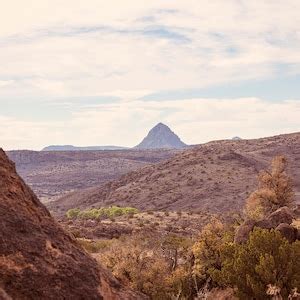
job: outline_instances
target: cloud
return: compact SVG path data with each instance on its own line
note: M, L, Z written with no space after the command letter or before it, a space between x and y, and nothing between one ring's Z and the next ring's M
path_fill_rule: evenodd
M30 1L25 3L15 0L5 3L5 10L1 10L0 16L4 26L0 27L1 60L0 80L18 79L0 91L0 96L24 95L41 96L49 94L59 96L84 96L111 93L115 90L169 90L175 87L189 89L243 81L270 78L278 75L278 66L283 65L289 66L279 75L299 73L300 55L300 45L299 18L300 2L295 0L262 2L258 1L203 1L199 0L175 1L149 1L148 3L131 0L125 2L114 0L108 6L107 2L92 0L86 2L65 0L63 5L57 1ZM17 3L18 11L14 10Z
M14 80L0 80L0 88L3 87L8 86L14 83Z
M299 131L300 127L300 100L290 100L274 103L257 98L241 98L239 99L189 99L178 101L150 101L146 102L135 99L131 101L122 101L111 103L104 103L99 105L80 109L73 113L70 119L63 121L52 121L42 122L22 121L12 118L0 117L0 124L4 125L0 127L1 143L6 149L21 148L30 148L39 149L49 144L101 145L114 144L128 146L134 146L146 135L147 130L159 122L165 122L189 144L196 144L218 139L226 139L236 135L245 138L255 138L290 132Z
M115 144L134 145L145 135L145 129L160 121L168 122L189 144L238 135L249 137L269 135L281 132L299 130L299 124L295 116L299 111L299 92L286 93L287 86L280 88L281 99L295 99L274 103L265 101L264 93L255 98L256 82L268 82L268 89L275 99L278 89L272 89L281 79L292 75L297 78L294 85L299 82L300 48L299 14L300 4L298 0L261 1L231 0L140 1L136 0L119 1L89 0L84 1L32 0L25 1L11 0L2 5L0 35L1 56L0 63L1 141L6 148L39 148L50 143L72 143L81 145L96 144ZM218 91L220 86L241 87L233 93L208 99L191 92L189 98L175 90L190 91L208 89ZM44 102L52 102L52 110L43 106ZM151 97L145 102L147 94L156 94L155 101ZM162 94L173 96L159 99ZM54 116L60 110L59 119ZM245 87L247 94L241 91ZM213 92L208 94L219 95Z

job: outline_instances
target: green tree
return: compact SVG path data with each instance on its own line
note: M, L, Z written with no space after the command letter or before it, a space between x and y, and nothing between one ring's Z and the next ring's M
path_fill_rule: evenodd
M278 231L272 230L268 230L256 228L250 235L248 242L241 245L230 243L225 246L222 250L221 258L222 262L222 266L220 270L215 270L213 277L221 286L230 286L237 289L237 293L240 299L267 299L267 294L268 287L273 286L278 288L283 298L287 299L290 292L295 288L300 289L300 241L290 244Z

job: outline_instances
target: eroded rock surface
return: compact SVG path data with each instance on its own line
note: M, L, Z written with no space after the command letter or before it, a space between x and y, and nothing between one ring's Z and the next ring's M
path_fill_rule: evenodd
M144 298L124 289L107 271L102 268L66 233L56 222L34 194L17 174L14 165L0 148L0 298L7 299L108 299L139 299Z

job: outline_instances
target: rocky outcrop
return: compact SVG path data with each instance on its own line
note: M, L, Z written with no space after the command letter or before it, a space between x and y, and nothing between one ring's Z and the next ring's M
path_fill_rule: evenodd
M294 213L295 217L300 218L300 205L296 205L298 206L293 210L293 215Z
M144 298L125 289L105 270L94 261L56 222L34 194L17 174L13 163L9 161L4 152L0 149L0 294L2 299L137 299Z
M292 211L287 207L282 207L277 210L269 215L267 218L259 221L250 220L246 220L243 224L239 226L235 234L235 238L234 239L235 243L243 243L247 242L250 234L253 230L256 227L264 229L275 229L280 231L285 238L291 242L295 241L298 237L298 233L297 229L292 226L291 225L294 219L294 215Z
M240 244L240 243L244 243L248 240L250 232L252 231L255 225L255 221L251 220L248 220L243 223L243 224L239 226L235 234L234 242Z
M290 225L285 223L280 223L276 228L282 235L284 237L291 243L296 241L298 237L298 230L294 227Z
M271 223L272 227L274 228L277 226L282 223L291 224L293 221L294 217L292 211L287 207L282 207L280 208L268 216L267 220Z

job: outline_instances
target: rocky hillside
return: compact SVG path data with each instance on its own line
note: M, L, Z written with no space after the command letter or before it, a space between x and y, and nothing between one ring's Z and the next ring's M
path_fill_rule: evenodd
M249 193L253 191L257 185L256 176L260 170L267 167L274 156L282 153L288 157L290 174L294 180L296 193L299 200L300 184L300 133L295 133L267 138L252 140L229 140L212 142L189 149L164 162L149 166L122 176L119 180L112 181L104 185L72 193L50 204L50 209L57 214L61 214L70 208L77 207L83 208L105 206L116 204L136 207L143 210L173 210L177 211L204 210L215 213L241 209Z
M116 280L93 260L54 220L44 206L40 203L38 199L17 174L13 163L9 161L4 152L0 149L0 299L140 299L141 296L137 296L129 291L124 290Z
M43 202L50 201L68 192L103 184L109 181L117 178L124 174L150 164L165 160L175 154L176 150L116 150L112 151L62 151L58 152L12 151L8 152L9 158L15 162L18 172Z
M187 147L187 145L183 143L177 135L167 126L165 124L159 123L153 128L152 128L148 134L139 145L138 145L134 148L141 149L158 149L162 148L169 149L176 148L174 149L179 149Z

